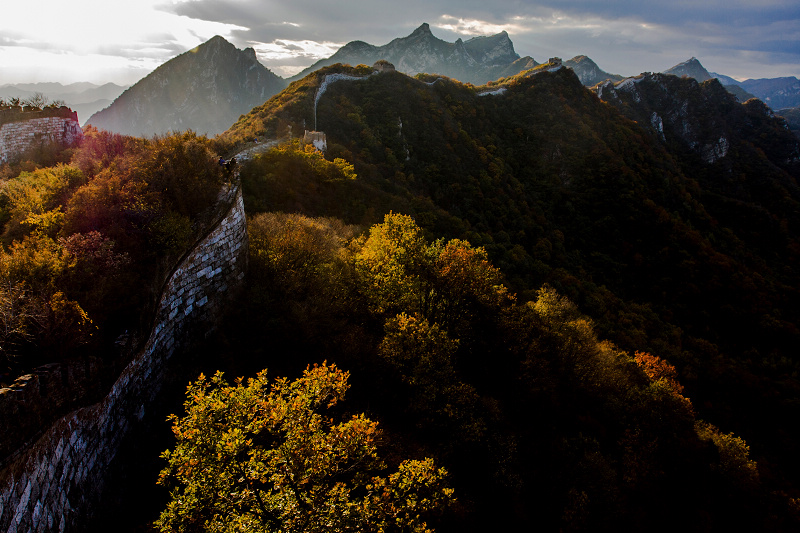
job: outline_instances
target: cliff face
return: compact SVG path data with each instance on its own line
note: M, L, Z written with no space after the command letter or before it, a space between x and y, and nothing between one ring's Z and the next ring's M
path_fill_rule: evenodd
M146 136L174 131L190 130L210 135L221 133L237 120L240 115L259 105L285 87L285 82L258 62L253 49L239 50L218 35L205 43L169 61L124 92L107 108L93 115L87 122L95 127L129 135Z
M341 63L353 65L364 64L371 65L381 59L391 62L397 70L412 76L419 73L439 74L474 84L482 84L500 77L512 75L537 64L531 57L521 61L507 33L503 32L492 36L475 37L466 41L459 39L454 43L449 43L434 36L428 24L423 24L408 36L395 39L383 46L376 46L360 41L354 41L344 46L332 56L316 63L289 80L291 81L303 78L308 74L325 66Z
M781 168L795 168L800 160L800 147L786 125L776 118L770 109L757 99L741 105L733 95L726 91L720 82L713 78L699 84L693 77L678 78L672 75L647 73L634 78L629 78L615 85L611 81L600 85L595 89L601 99L616 106L628 117L650 127L662 141L692 152L708 165L724 160L731 151L747 150L756 146ZM764 141L767 130L769 141Z

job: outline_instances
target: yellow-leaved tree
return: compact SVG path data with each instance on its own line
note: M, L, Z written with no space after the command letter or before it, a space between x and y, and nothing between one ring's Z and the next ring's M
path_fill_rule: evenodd
M349 374L333 365L323 364L310 367L295 382L280 378L269 384L265 370L249 381L228 385L219 372L210 379L202 376L188 388L184 417L171 416L177 446L163 454L168 463L158 482L172 487L171 498L156 525L163 531L263 532L348 532L430 532L425 516L444 508L453 500L453 490L446 485L446 470L436 467L431 459L405 460L391 473L378 454L380 433L377 423L360 414L338 423L322 412L337 405L346 394Z

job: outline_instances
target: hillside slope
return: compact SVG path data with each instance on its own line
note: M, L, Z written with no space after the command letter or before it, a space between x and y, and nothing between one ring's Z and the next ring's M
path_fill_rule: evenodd
M597 323L601 334L628 350L650 350L676 365L701 415L742 434L765 464L781 464L764 477L776 487L800 476L792 449L800 444L800 431L770 424L762 413L779 411L784 419L800 416L795 346L800 342L800 281L798 265L800 258L800 154L796 137L759 101L741 105L714 80L699 84L693 79L652 74L599 89L605 104L583 86L571 70L544 67L493 85L492 95L456 82L420 75L413 79L398 72L369 76L369 72L332 66L305 78L242 118L225 136L231 143L254 134L285 135L288 124L298 131L313 119L315 90L326 74L343 71L364 79L331 83L317 109L319 128L328 135L328 157L353 161L359 180L324 185L325 195L313 194L323 184L295 183L288 177L250 195L251 208L340 217L350 222L371 223L388 210L408 213L435 235L464 238L485 248L521 298L529 298L542 283L550 283L579 304Z
M198 133L212 135L223 132L243 113L260 104L285 87L285 82L259 63L253 49L239 50L218 35L198 47L170 60L128 89L108 107L90 117L87 123L98 128L127 135L146 136L174 131L192 130Z

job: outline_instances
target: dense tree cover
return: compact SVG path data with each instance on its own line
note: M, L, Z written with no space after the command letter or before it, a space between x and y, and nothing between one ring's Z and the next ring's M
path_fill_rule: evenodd
M143 140L120 136L89 128L80 147L64 151L57 158L69 160L54 166L28 169L0 182L0 218L2 247L0 263L0 371L12 380L19 371L80 354L89 343L93 346L87 354L101 354L111 349L113 340L125 331L134 332L143 320L147 323L164 277L207 220L226 175L216 162L209 140L190 133Z
M777 114L786 120L787 125L792 132L797 136L800 137L800 108L794 107L796 108L788 108L779 110Z
M632 353L598 337L595 323L549 285L540 289L532 301L521 302L506 290L501 272L488 261L485 251L459 239L433 239L407 215L391 214L364 234L334 218L312 218L297 214L263 213L249 216L250 262L247 294L225 324L212 351L228 354L221 358L234 372L249 374L265 363L278 368L281 374L297 374L306 363L328 359L351 372L350 407L380 421L392 456L432 456L448 470L459 503L437 523L437 531L529 528L573 530L673 528L702 531L733 527L792 529L791 500L766 490L745 440L698 418L673 365L652 353Z
M797 184L796 139L756 101L739 104L710 85L675 78L662 97L641 92L647 108L626 103L618 110L601 102L566 69L558 72L525 73L502 82L504 94L478 96L478 89L445 79L386 72L355 83L338 82L329 86L317 109L318 127L328 135L328 159L341 158L355 165L356 180L316 182L323 199L313 201L302 196L313 178L301 173L273 173L274 162L243 174L251 195L270 189L259 208L342 218L347 223L373 224L387 211L411 213L419 226L437 236L462 239L483 248L521 301L534 300L541 284L548 283L590 315L598 333L626 350L656 353L674 366L696 408L705 418L745 436L759 462L764 482L779 492L786 490L796 497L800 465L793 452L800 443L798 429L773 422L800 417L800 369L796 349L799 341L798 218L800 203ZM308 119L321 71L241 119L228 135L232 143L243 129L282 121L297 130ZM729 142L727 156L711 163L665 130L665 140L650 126L652 112L668 100L691 108L692 126L703 142L721 132ZM261 200L249 199L252 209Z
M403 461L391 472L379 455L380 431L377 424L360 413L338 423L324 414L342 401L349 386L347 373L326 363L307 368L295 382L280 378L270 385L264 370L245 384L240 380L232 387L224 382L221 372L209 379L202 376L188 387L185 417L171 416L177 445L163 454L169 465L161 472L160 483L177 485L157 525L164 531L180 531L393 532L430 532L424 516L443 510L452 499L453 490L446 485L446 470L436 467L431 459Z

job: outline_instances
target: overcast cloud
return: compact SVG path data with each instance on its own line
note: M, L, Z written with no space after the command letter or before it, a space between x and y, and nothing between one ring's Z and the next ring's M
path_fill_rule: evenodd
M133 83L172 57L220 34L240 48L253 47L262 63L281 76L289 76L328 55L350 40L362 40L378 46L407 35L423 22L429 23L435 36L448 41L507 30L520 56L530 55L540 62L554 55L567 59L582 53L592 58L606 71L627 75L664 70L695 55L710 70L738 78L800 76L800 3L796 0L711 0L703 1L565 0L561 1L481 0L365 0L336 2L255 0L41 0L32 14L30 7L18 3L4 7L0 27L0 84L24 81L81 81Z

